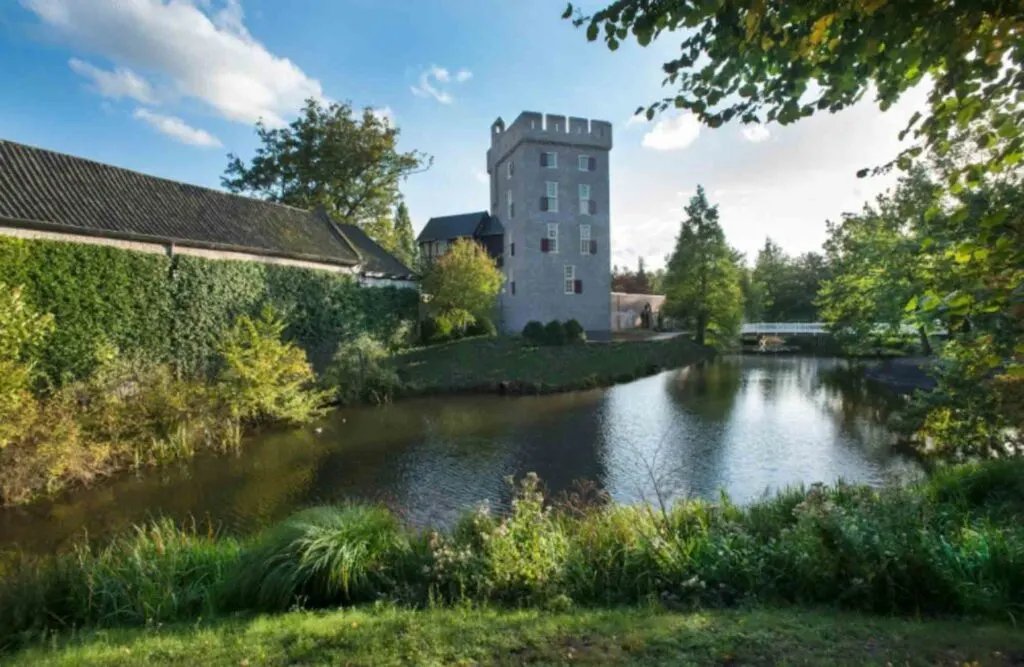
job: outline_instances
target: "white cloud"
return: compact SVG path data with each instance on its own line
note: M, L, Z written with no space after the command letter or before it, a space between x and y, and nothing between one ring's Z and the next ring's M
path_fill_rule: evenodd
M742 131L742 135L746 140L754 143L758 143L767 140L771 135L768 129L762 125L756 124L750 124L743 127Z
M443 104L450 104L455 99L445 88L447 84L453 83L453 78L448 69L434 65L419 75L418 84L410 87L414 95L426 98L432 98ZM454 83L461 84L472 78L472 72L462 67L457 72L454 78Z
M390 106L386 106L372 109L372 113L382 122L392 125L394 124L395 115Z
M133 114L135 118L142 120L161 132L182 143L203 147L219 147L223 144L216 137L204 130L191 127L181 119L177 117L156 113L144 108L137 108Z
M477 181L482 184L490 184L490 179L489 175L485 172L481 170L474 171L474 176Z
M118 66L146 73L149 78L163 84L176 95L198 99L229 120L250 123L262 118L272 126L283 125L285 117L295 114L307 97L323 98L322 86L288 59L275 55L250 35L243 23L244 15L238 0L224 0L216 10L211 0L176 0L169 2L161 0L21 0L22 4L58 35L76 47L100 54Z
M626 129L635 125L646 124L648 121L644 113L640 113L632 115L625 123Z
M148 104L155 104L155 97L151 88L146 80L128 68L119 67L112 71L103 70L89 63L76 58L71 58L68 63L72 71L90 80L95 91L104 97L119 99L126 97Z
M659 120L650 131L645 134L642 141L644 147L660 151L680 150L685 148L696 140L700 132L700 123L692 114L683 113L673 117Z

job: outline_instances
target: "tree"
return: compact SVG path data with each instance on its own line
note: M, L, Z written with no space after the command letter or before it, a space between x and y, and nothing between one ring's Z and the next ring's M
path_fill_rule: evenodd
M430 166L433 159L417 151L401 153L397 148L399 130L391 122L376 115L367 107L359 117L349 103L332 103L325 105L312 98L307 100L300 116L284 128L271 128L261 121L255 125L260 144L248 165L233 153L228 156L229 161L221 180L223 186L232 192L248 194L262 199L305 209L321 206L338 221L359 226L373 239L389 250L397 247L393 232L392 212L400 197L399 184L405 178Z
M400 201L395 209L393 231L393 236L395 240L394 255L409 267L415 267L418 261L418 250L411 220L407 206L404 201Z
M718 220L718 208L708 203L703 187L698 186L697 192L685 209L687 217L682 223L673 253L669 259L665 280L666 288L666 300L663 309L667 316L684 320L693 328L695 342L702 344L709 342L716 345L725 345L738 329L743 313L740 261L742 257L728 246Z
M442 318L457 328L466 328L480 316L486 316L494 309L504 278L495 262L479 244L469 239L457 239L448 251L433 263L422 283L422 290L428 297L428 309L436 316Z
M613 269L612 282L612 291L616 292L634 294L652 294L650 279L650 275L645 270L643 257L638 257L638 269L635 273L624 267L621 268L616 265Z
M955 131L986 115L992 122L976 136L986 147L1000 146L985 160L957 169L975 183L983 170L999 170L1020 162L1024 154L1024 69L1024 31L1020 30L1024 9L1018 0L852 0L845 2L826 0L683 2L673 0L617 0L591 15L583 15L570 4L562 16L585 28L588 41L598 40L603 28L605 45L613 51L631 34L642 47L666 32L684 32L678 57L664 63L664 85L677 87L677 93L641 109L649 118L670 107L687 110L713 129L736 118L744 123L776 122L785 125L824 110L835 112L857 102L871 89L883 111L928 74L932 81L928 116L914 115L903 133L911 132L925 144L905 150L896 163L903 169L926 148L943 155L950 148Z
M827 274L827 264L822 256L816 253L807 253L795 258L791 257L777 244L767 237L764 247L759 252L751 275L749 291L763 320L775 322L796 321L814 321L817 317L817 310L814 302L821 282ZM755 308L753 303L749 308Z

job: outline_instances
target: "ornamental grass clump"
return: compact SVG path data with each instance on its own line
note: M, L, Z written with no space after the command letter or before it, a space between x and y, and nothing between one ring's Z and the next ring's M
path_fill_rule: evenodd
M226 590L227 608L283 611L296 606L312 608L371 601L384 597L394 587L393 571L409 550L409 541L393 514L384 508L352 506L348 507L316 507L301 512L262 533L246 551Z

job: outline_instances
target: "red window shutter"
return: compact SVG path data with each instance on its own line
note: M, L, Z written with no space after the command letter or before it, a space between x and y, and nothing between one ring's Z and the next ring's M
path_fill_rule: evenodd
M583 290L582 287L582 281L580 280L575 280L574 283L574 293L579 294L581 294Z
M589 253L593 255L597 255L597 241L592 239L589 243Z
M549 252L550 242L548 238L541 238L541 251L545 253Z
M592 215L597 213L596 200L588 200L588 213Z
M541 197L540 202L540 210L543 211L547 211L549 210L548 205L548 198L546 197Z
M596 158L592 157L588 157L588 171L592 171L590 172L596 171Z

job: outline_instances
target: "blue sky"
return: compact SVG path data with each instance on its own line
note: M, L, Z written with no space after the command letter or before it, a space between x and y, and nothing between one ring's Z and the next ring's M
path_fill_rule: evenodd
M720 207L722 223L731 244L752 256L768 234L792 253L815 250L824 239L826 219L836 219L889 185L886 179L857 180L855 170L890 159L900 147L895 135L923 98L918 91L884 115L869 101L836 115L815 117L787 128L728 125L715 131L699 127L691 117L669 114L648 122L630 122L637 105L662 97L660 66L680 41L672 35L644 49L630 43L613 54L559 18L565 3L556 0L14 0L0 6L0 138L36 145L186 182L217 187L229 152L249 157L255 147L254 120L289 121L308 95L377 108L400 127L402 149L418 149L435 156L432 170L411 177L403 187L417 230L432 216L488 208L485 161L491 122L500 115L510 122L522 109L610 120L615 126L612 172L613 262L634 265L639 255L656 267L671 249L685 202L700 182Z

